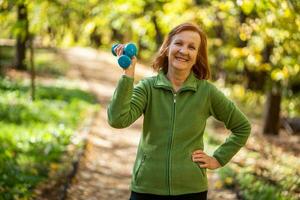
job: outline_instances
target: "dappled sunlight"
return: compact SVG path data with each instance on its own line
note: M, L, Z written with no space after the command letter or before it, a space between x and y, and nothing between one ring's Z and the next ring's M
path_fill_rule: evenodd
M200 27L200 45L178 45L174 55L184 55L186 58L175 58L188 63L198 50L196 63L201 69L194 65L193 70L203 73L203 66L210 66L211 77L208 81L221 91L215 100L212 90L207 90L207 111L199 113L199 123L204 123L203 119L211 114L231 127L234 136L226 140L231 133L224 126L223 122L209 119L205 125L204 143L206 152L211 156L223 142L242 138L236 125L243 119L248 124L243 115L237 118L234 111L242 111L251 124L251 133L246 143L226 165L216 170L207 170L208 180L208 200L254 200L296 200L300 199L300 78L300 0L288 0L257 1L251 0L186 0L104 1L94 0L50 1L0 0L0 159L0 200L52 199L81 200L128 200L130 193L130 182L138 147L143 129L143 115L127 128L119 129L110 127L107 117L107 110L118 83L124 72L121 58L113 55L116 51L114 44L122 43L126 46L122 56L128 63L133 62L128 52L135 52L137 60L134 75L134 85L144 78L157 75L150 66L156 57L163 59L159 66L178 67L172 64L172 44L165 43L168 48L161 48L170 30L181 23L188 22ZM155 92L140 92L136 89L134 98L147 97L142 100L148 106L148 101ZM180 90L181 85L174 98L174 107L180 104L180 98L192 91ZM219 117L218 111L225 111L225 102L238 108L226 113L228 118ZM198 90L202 86L205 81L199 81ZM227 148L238 147L234 142ZM130 67L125 73L133 75ZM198 107L204 102L201 95ZM220 153L219 160L227 156ZM170 186L166 192L173 193ZM171 149L174 137L169 142ZM233 104L225 99L232 99Z

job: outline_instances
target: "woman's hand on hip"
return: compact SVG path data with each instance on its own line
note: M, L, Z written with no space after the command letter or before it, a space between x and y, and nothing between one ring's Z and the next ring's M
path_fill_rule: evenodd
M218 162L216 158L208 155L204 152L201 150L197 150L192 153L192 161L198 163L200 167L205 168L212 169L210 170L216 169L220 167L221 167L220 163Z

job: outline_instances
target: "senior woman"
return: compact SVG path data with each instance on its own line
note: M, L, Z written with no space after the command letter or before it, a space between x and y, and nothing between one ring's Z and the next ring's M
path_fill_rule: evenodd
M108 121L111 126L117 128L126 128L144 114L143 128L132 173L130 200L155 200L166 199L199 200L207 199L208 184L207 180L206 169L214 170L225 165L245 144L250 133L251 127L249 122L245 115L239 110L237 106L209 81L210 73L207 56L207 39L205 34L197 25L189 23L183 23L172 29L164 41L153 64L153 68L158 71L157 75L143 79L134 87L134 75L137 58L133 56L131 66L125 70L119 81L108 108ZM230 136L215 151L212 156L204 153L203 136L207 119L211 116L222 121L231 132ZM116 49L117 55L121 55L125 45L119 45Z

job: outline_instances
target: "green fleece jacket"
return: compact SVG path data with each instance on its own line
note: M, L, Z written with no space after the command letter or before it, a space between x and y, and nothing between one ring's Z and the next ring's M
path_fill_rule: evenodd
M158 75L142 79L135 87L134 84L134 79L122 74L107 110L109 124L115 128L124 128L129 126L143 114L144 116L143 129L137 152L137 156L132 173L131 190L142 193L148 193L162 195L176 195L201 192L208 189L206 169L202 168L196 163L192 161L192 152L198 149L204 149L203 138L207 118L211 116L225 123L226 128L231 130L231 133L224 143L217 148L213 155L223 167L238 152L241 147L245 145L251 129L250 123L243 113L236 107L234 103L230 100L211 83L206 80L198 80L192 71L181 88L175 93L170 82L161 70Z

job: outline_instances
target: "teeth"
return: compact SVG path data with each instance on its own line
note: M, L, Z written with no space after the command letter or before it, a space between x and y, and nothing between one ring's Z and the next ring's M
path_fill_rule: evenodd
M187 61L189 60L183 58L177 57L176 58L177 60L186 62Z

